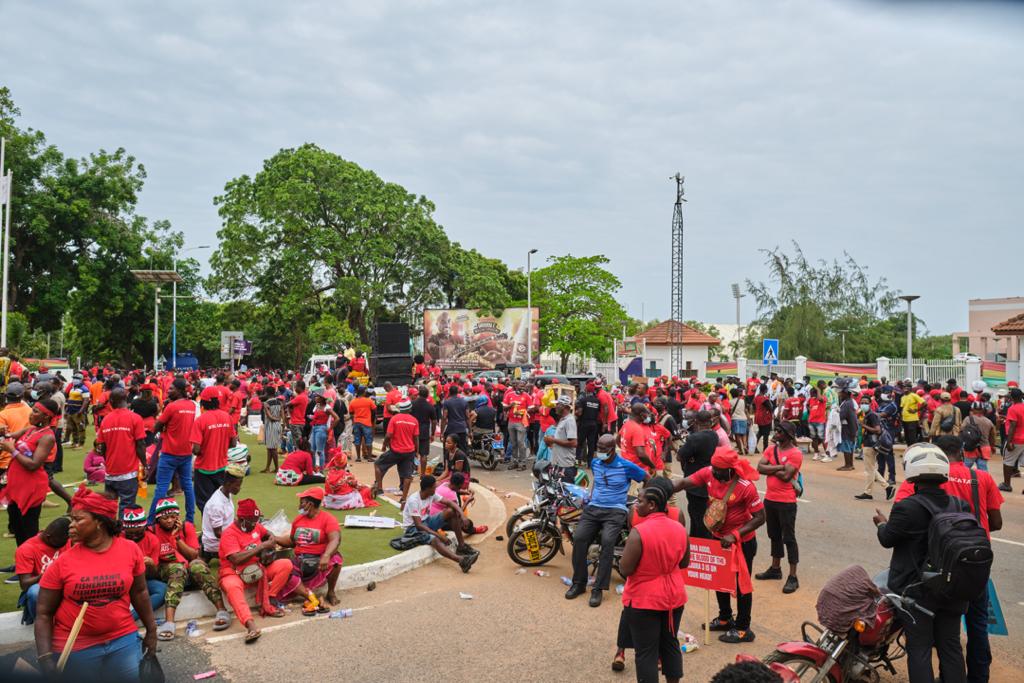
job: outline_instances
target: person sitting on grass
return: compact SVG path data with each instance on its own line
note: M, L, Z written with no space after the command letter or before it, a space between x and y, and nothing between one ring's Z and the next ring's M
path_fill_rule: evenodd
M335 589L344 560L338 551L341 536L339 523L331 513L321 509L325 494L324 488L310 488L298 493L299 503L299 513L293 522L290 535L277 537L278 546L294 548L291 577L282 595L294 594L307 596L301 613L306 616L329 612L328 608L320 603L313 591L326 583L327 587L325 599L331 606L338 603Z
M199 542L193 522L181 521L179 504L172 498L165 498L157 501L155 509L156 521L152 529L159 543L159 563L156 574L168 585L165 597L165 622L158 627L157 640L168 641L175 637L175 612L188 583L198 587L217 609L213 630L218 631L226 629L230 624L230 616L225 607L218 582L206 562L199 558Z
M83 470L89 485L100 484L104 483L106 477L105 460L104 456L97 451L97 445L95 441L93 447L86 455L83 462Z
M123 508L121 514L121 534L124 538L137 544L142 553L145 567L145 578L152 608L154 612L164 602L167 590L167 584L157 578L157 569L159 561L159 542L155 535L147 529L147 514L144 508L136 505ZM133 607L133 617L138 618L134 611Z
M316 484L322 484L325 479L325 475L314 471L310 442L303 436L298 439L296 448L285 457L283 462L275 477L275 484L282 486L294 486Z
M66 517L59 517L51 522L45 529L19 546L15 552L15 575L22 591L17 605L23 608L22 624L29 625L34 623L41 576L52 561L69 548L69 534L70 520Z
M404 540L409 541L411 545L429 545L443 557L459 564L463 573L467 573L479 557L479 553L465 544L463 533L463 513L456 503L442 498L436 494L436 478L430 474L421 478L419 490L410 495L403 510ZM454 531L458 543L455 552L449 549L443 530ZM436 514L429 514L430 506L436 503L442 505L446 509Z

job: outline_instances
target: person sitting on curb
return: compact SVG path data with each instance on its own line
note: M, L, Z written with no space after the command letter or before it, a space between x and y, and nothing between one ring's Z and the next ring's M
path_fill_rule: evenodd
M69 532L70 522L67 517L59 517L51 522L44 530L17 547L15 554L15 574L22 592L17 605L24 609L21 624L30 625L34 623L41 576L52 561L69 548Z
M159 543L159 564L157 571L158 577L168 585L165 597L165 622L158 627L157 640L168 641L175 637L175 613L188 583L198 586L207 598L217 609L213 630L218 631L226 629L230 624L230 616L226 609L218 582L208 566L199 556L199 542L193 522L181 521L179 505L174 498L164 498L155 503L156 524L151 528Z
M157 578L157 567L159 563L159 542L154 534L147 529L147 513L140 505L123 507L121 514L122 537L137 544L142 552L146 573L146 583L153 611L163 604L167 590L167 584ZM133 617L138 618L135 614L133 609Z
M463 533L463 513L457 504L436 494L436 478L431 475L426 475L420 479L420 489L409 496L403 509L403 525L406 529L401 540L412 546L419 545L429 545L443 557L459 564L463 573L467 573L479 557L479 552L465 544ZM442 530L450 530L455 533L458 544L454 552L449 549ZM436 503L446 507L441 513L429 514L430 506Z
M320 603L314 592L321 585L327 584L326 602L335 606L339 601L334 591L344 562L339 550L341 536L339 523L332 514L321 509L325 494L324 488L308 488L298 493L299 503L299 513L294 520L289 534L277 538L278 545L294 548L291 579L283 594L293 593L307 597L302 612L305 617L328 612L328 608Z

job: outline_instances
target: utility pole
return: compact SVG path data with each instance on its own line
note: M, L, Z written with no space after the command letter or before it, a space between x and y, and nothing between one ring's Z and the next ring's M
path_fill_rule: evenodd
M677 172L672 178L676 183L676 199L674 207L672 225L671 264L671 321L669 325L671 348L670 376L679 376L683 367L683 292L684 258L684 229L682 209L684 198L684 176Z
M914 381L912 344L913 338L912 329L913 325L912 302L921 297L918 295L905 295L898 297L907 303L906 349L907 367L907 376Z
M740 299L744 297L745 295L741 293L740 287L738 283L733 283L731 286L733 296L736 302L736 323L737 329L736 333L737 353L737 360L742 352L742 351L741 316Z
M845 337L846 333L850 331L845 329L843 330L836 330L841 334L842 344L842 362L845 363L846 361L846 356Z

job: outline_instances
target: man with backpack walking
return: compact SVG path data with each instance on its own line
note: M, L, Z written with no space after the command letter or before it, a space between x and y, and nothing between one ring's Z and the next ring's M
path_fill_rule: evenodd
M966 502L942 489L950 475L950 460L940 447L922 442L909 448L904 456L904 467L907 481L911 482L915 493L893 505L890 520L877 510L873 519L880 545L893 550L889 568L888 587L890 591L916 601L921 609L911 609L909 614L901 614L906 641L909 683L935 683L932 665L932 649L937 650L943 683L965 683L966 671L959 637L960 621L970 602L986 590L991 567L991 545L984 530Z

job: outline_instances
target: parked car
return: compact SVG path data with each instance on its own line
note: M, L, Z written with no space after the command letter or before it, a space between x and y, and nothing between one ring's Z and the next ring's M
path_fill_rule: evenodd
M962 352L954 355L953 360L958 361L963 361L979 359L981 358L977 355L972 353L966 352Z

